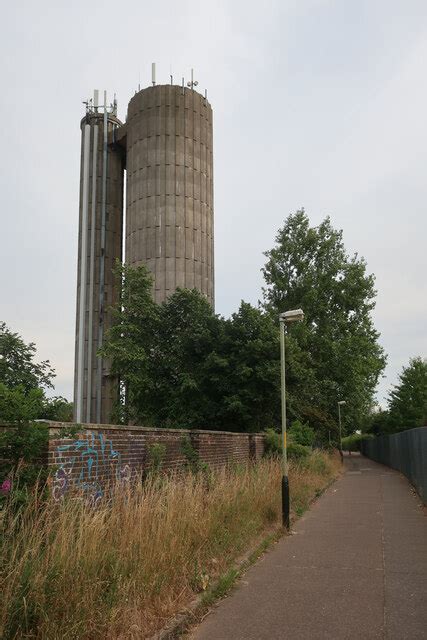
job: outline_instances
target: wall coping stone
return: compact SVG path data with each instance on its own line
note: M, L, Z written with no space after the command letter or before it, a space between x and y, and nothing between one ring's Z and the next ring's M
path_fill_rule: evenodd
M133 425L122 425L81 423L83 424L68 422L60 422L45 420L38 421L48 425L51 430L81 426L81 432L97 430L119 431L123 431L127 432L131 431L141 433L141 432L154 433L201 434L226 435L243 437L254 436L259 436L264 437L266 433L260 432L239 432L198 429L184 429L174 428L148 427Z

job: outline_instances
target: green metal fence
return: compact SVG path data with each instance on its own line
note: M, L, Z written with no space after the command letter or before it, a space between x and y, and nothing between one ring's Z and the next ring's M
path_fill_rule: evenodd
M400 471L407 477L417 490L423 501L427 506L427 427L423 427L400 432L395 434L380 436L372 440L363 441L361 447L362 453L375 461L383 464Z

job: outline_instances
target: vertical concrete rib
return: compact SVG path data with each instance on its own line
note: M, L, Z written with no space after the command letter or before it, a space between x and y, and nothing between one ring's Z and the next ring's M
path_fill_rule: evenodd
M126 262L131 265L147 264L154 278L154 299L162 303L177 287L198 288L214 305L213 253L212 110L208 102L194 90L170 85L158 85L144 89L136 94L129 103L127 122L127 183Z

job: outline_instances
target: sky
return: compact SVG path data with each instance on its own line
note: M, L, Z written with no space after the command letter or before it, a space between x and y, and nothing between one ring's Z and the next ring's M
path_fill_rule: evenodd
M49 359L57 372L55 393L71 399L73 382L80 145L80 120L84 113L83 100L91 96L95 88L117 94L120 118L125 119L127 103L137 88L151 84L151 62L157 62L157 83L168 83L170 74L188 80L192 66L201 92L206 88L214 111L214 155L216 312L227 316L237 309L242 299L256 304L261 297L263 253L273 246L275 234L289 214L304 206L313 226L329 215L334 227L342 229L347 250L365 257L369 272L376 274L377 302L374 319L389 361L377 392L381 405L402 367L414 356L427 357L427 81L427 2L421 0L238 0L208 2L159 0L155 2L96 0L16 0L3 6L0 46L2 73L0 178L2 198L0 245L0 320L37 346L39 359Z

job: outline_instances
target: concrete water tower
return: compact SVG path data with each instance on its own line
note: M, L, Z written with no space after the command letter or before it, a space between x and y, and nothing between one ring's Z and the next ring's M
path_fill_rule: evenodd
M212 110L207 98L196 91L193 76L187 85L156 85L154 65L152 86L137 92L129 102L126 123L122 124L117 118L116 101L108 106L105 94L102 107L98 103L98 93L86 105L86 114L81 123L82 137L77 293L76 345L74 394L75 421L85 423L101 423L110 421L111 410L118 393L117 380L111 375L108 361L99 357L97 352L111 323L109 309L119 295L112 271L116 258L134 266L146 264L153 276L153 295L156 302L161 303L178 288L197 288L214 306L214 262ZM125 222L123 212L123 177L126 168L126 195ZM123 243L126 251L122 257Z

